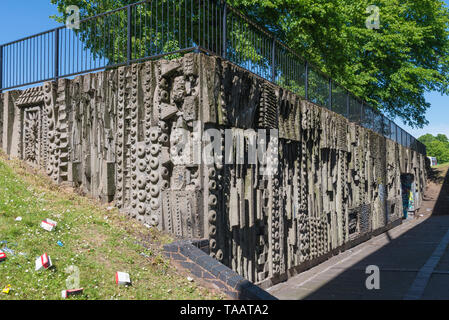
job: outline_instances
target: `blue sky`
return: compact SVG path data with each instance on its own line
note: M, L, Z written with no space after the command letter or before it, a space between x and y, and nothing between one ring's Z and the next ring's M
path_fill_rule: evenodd
M24 1L10 0L1 0L0 21L0 43L4 43L56 27L58 24L48 17L57 13L56 6L51 4L49 0L28 0ZM426 100L431 104L431 108L427 112L426 116L430 123L423 129L413 129L404 125L401 120L397 122L399 125L416 137L429 133L433 134L444 133L449 137L449 97L435 92L430 92L426 94ZM448 4L449 0L445 0Z

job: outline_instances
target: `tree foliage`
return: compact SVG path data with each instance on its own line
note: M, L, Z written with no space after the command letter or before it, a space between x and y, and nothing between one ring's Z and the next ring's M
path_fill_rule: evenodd
M422 135L418 140L426 145L427 151L428 156L436 157L439 163L445 163L449 162L449 141L446 135L442 134L438 134L436 137L430 134Z
M430 106L423 95L428 91L437 91L443 94L449 94L449 11L442 0L333 0L228 0L229 3L275 34L281 40L355 94L393 118L399 117L410 126L421 127L428 123L424 114ZM51 0L64 15L56 19L62 22L67 15L65 9L69 4L81 7L83 16L89 16L126 5L136 1L128 0ZM366 20L370 14L366 12L368 5L378 5L380 12L380 29L370 29L366 28ZM247 44L244 50L251 51Z

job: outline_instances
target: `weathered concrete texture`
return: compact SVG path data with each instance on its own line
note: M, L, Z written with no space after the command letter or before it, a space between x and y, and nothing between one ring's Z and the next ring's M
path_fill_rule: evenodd
M30 163L45 168L54 181L76 186L92 197L115 202L116 206L134 218L167 231L180 238L209 238L211 255L249 280L258 283L272 283L285 278L289 270L337 250L347 243L400 218L402 214L401 173L413 173L421 195L425 180L424 157L341 117L255 76L228 62L201 54L189 54L180 59L153 61L46 84L26 91L5 93L3 98L3 148L10 154L19 156ZM261 176L258 165L224 164L195 164L193 145L180 146L179 128L187 130L191 136L201 135L200 140L209 138L202 130L194 130L194 120L199 120L202 127L218 129L219 135L214 137L225 149L225 129L230 127L239 138L233 139L233 147L242 140L247 146L248 138L243 138L243 129L279 129L278 154L267 154L268 158L279 158L275 175ZM216 159L223 160L224 154L215 155Z
M2 95L3 104L2 119L2 147L9 155L17 157L19 156L19 137L21 129L20 118L20 110L15 105L16 100L21 91L9 91Z
M3 100L4 98L2 93L0 93L0 148L4 149L3 148L3 117L4 107L3 109L4 102Z

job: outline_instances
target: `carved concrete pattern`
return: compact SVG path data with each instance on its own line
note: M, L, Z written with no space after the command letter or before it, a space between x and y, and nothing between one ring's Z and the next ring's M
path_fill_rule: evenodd
M47 156L46 169L47 175L51 177L55 182L59 182L58 175L59 177L59 155L57 151L58 146L57 133L57 114L56 91L57 87L55 83L49 82L45 83L43 88L44 92L45 111L47 122L47 138L48 142L47 151Z
M16 106L20 108L20 120L21 126L19 130L20 141L19 142L19 156L25 160L30 164L36 166L36 165L45 166L45 141L47 140L42 138L46 135L47 128L46 123L47 121L43 110L44 96L42 87L37 87L24 90L18 97L15 103Z
M269 232L270 238L271 266L271 276L279 276L281 272L285 272L285 266L283 262L284 257L283 246L283 217L281 216L280 199L281 194L279 176L280 167L274 169L273 175L270 175L268 182L270 192L269 209L269 219L270 217L269 225L270 229ZM268 156L268 161L273 161L278 158L278 155L270 153Z
M126 107L127 111L125 120L128 126L126 145L128 146L126 155L129 160L129 166L127 166L130 171L130 207L131 205L130 212L133 218L138 217L138 220L143 221L142 217L146 212L146 208L145 204L147 193L145 189L146 183L145 179L147 164L145 157L145 145L143 141L138 141L138 124L139 120L138 113L139 106L138 102L139 90L139 70L141 66L134 64L127 70L131 75L131 80L130 99ZM155 225L157 225L160 218L158 214Z
M241 68L234 65L225 63L221 67L222 72L221 79L223 93L221 97L221 106L220 110L224 109L223 116L218 116L218 120L223 119L222 124L240 128L255 128L259 120L256 116L262 95L265 86L260 79L252 76L248 72ZM270 110L278 114L277 110L270 109L267 103L267 108L262 118L268 121L269 118L274 116L274 114L269 114ZM215 76L212 81L207 81L215 87L207 91L214 92L215 88L221 88L212 82L219 78ZM205 59L205 70L215 70L209 67L211 64L211 60ZM242 90L246 93L241 95ZM209 93L209 97L213 95ZM213 121L211 116L211 121Z
M227 246L224 236L229 232L225 219L226 213L231 214L225 205L226 201L229 197L231 179L229 170L225 174L222 163L215 162L204 166L205 200L205 206L207 209L207 226L205 231L210 243L210 252L212 256L221 262L230 261L229 258L224 257L224 251ZM216 137L222 140L221 146L224 146L224 141L223 132L220 131L220 137ZM216 156L223 157L222 152L221 152ZM223 199L223 195L227 195L227 197ZM221 197L223 201L219 201ZM232 225L230 225L231 229L232 231Z
M6 149L3 145L3 131L4 129L3 120L4 106L3 101L4 97L2 93L0 93L0 148Z
M41 121L41 109L38 107L29 109L24 112L24 121L23 128L24 126L23 143L23 159L28 162L32 164L36 165L40 163L41 148L41 132L42 128Z
M124 209L125 205L125 145L125 89L126 91L125 84L126 86L125 77L125 67L120 67L118 70L118 91L117 114L118 121L117 122L116 147L116 165L117 169L116 180L116 193L115 198L116 204L119 209Z
M72 80L61 80L23 91L15 103L20 109L21 125L17 128L20 157L33 164L43 166L55 182L72 184L86 194L103 201L113 201L117 207L131 217L182 238L209 238L210 254L248 279L257 283L276 281L285 277L291 269L307 264L359 237L401 217L402 209L400 177L402 173L414 173L419 194L423 194L426 179L424 156L416 153L355 124L350 124L346 119L259 78L228 62L201 54L187 54L181 59L153 61L77 77ZM275 161L277 170L271 175L262 175L265 164L224 164L226 129L230 129L236 137L232 143L233 151L237 149L237 141L243 142L245 157L248 157L251 136L246 129L279 129L276 154L265 152L262 157ZM195 162L199 151L210 150L211 134L220 147L211 163ZM201 142L184 141L183 132ZM257 142L268 145L269 137Z
M56 135L56 142L57 148L56 152L58 156L58 162L59 171L58 182L68 182L68 176L69 154L68 118L68 101L67 101L69 93L67 88L68 82L66 79L60 79L58 82L57 102L58 106L58 119Z
M258 109L258 115L257 124L259 128L272 129L276 129L278 126L279 111L278 104L278 99L275 88L271 83L265 82L262 87L262 94L259 108ZM283 108L286 109L284 115L290 111L291 113L291 109Z
M300 122L300 109L299 107L300 101L299 97L287 91L278 93L281 95L279 110L279 137L282 138L295 141L300 141L300 132L298 129Z
M132 217L158 228L166 230L179 237L190 238L198 238L204 235L203 197L202 174L198 165L193 162L193 144L184 145L181 130L187 131L191 137L195 134L193 130L194 122L198 117L199 91L199 78L196 56L188 55L182 60L150 62L140 65L119 68L118 81L118 117L116 150L117 158L117 185L115 198L118 206Z
M33 87L33 88L29 88L23 91L16 101L16 105L20 107L25 107L39 105L43 103L44 101L43 87Z

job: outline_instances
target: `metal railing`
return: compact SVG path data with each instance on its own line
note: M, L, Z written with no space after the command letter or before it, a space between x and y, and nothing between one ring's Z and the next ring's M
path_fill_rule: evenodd
M245 16L222 0L145 0L111 11L81 20L79 29L71 29L64 26L1 45L0 50L0 92L24 86L95 71L107 69L164 56L171 58L178 57L187 52L198 51L220 56L238 65L259 76L302 96L308 100L342 115L348 119L418 152L426 154L425 146L392 121L341 86L280 41L270 32Z

